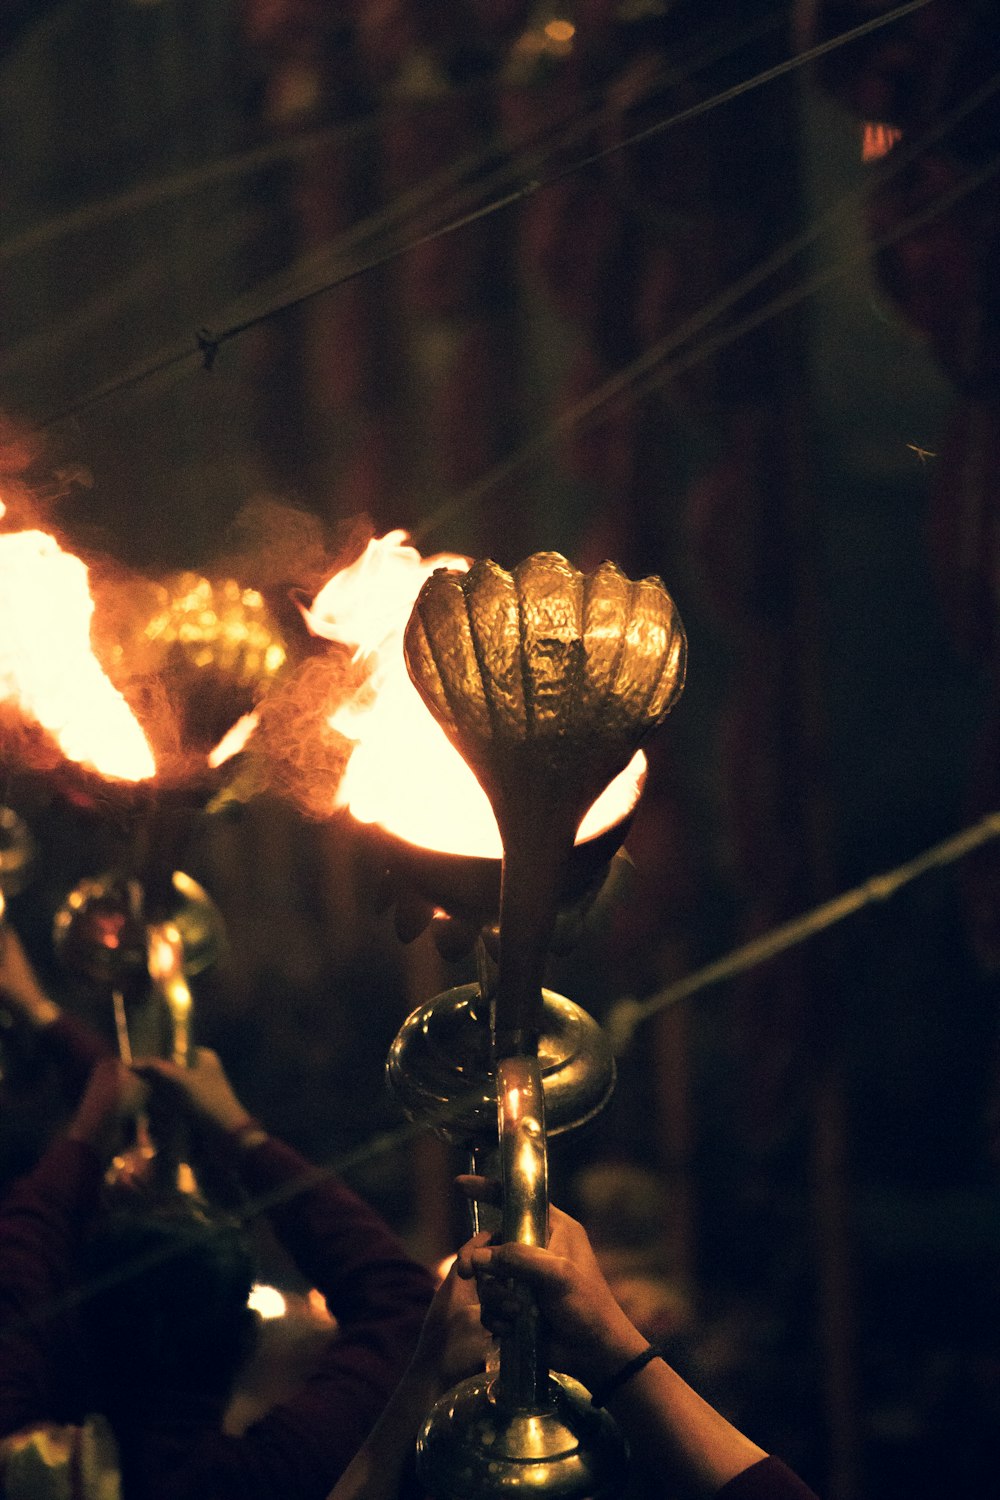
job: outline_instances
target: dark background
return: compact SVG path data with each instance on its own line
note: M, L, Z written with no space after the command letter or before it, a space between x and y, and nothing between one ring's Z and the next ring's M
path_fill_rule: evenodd
M156 578L185 566L210 571L243 507L266 498L316 516L331 537L356 518L411 531L419 548L491 556L508 568L538 548L557 548L585 569L610 556L632 576L658 572L677 600L691 643L688 688L650 750L652 775L629 842L634 875L550 980L602 1019L621 996L645 997L751 937L917 854L997 806L994 731L997 575L996 94L996 7L936 0L867 38L749 89L737 86L889 7L702 3L567 6L573 39L546 36L547 6L239 0L68 0L5 7L0 53L0 408L37 449L27 473L61 536ZM927 874L793 951L642 1023L622 1058L616 1098L597 1122L552 1147L553 1194L607 1235L608 1200L640 1226L620 1260L686 1306L685 1353L702 1384L831 1500L992 1492L998 1422L996 868L991 850ZM184 857L226 916L228 955L198 981L198 1033L221 1051L248 1105L314 1157L340 1162L433 1260L462 1232L446 1188L455 1161L432 1141L385 1142L400 1119L381 1082L388 1043L412 1006L470 974L440 960L426 936L406 946L358 894L351 826L263 796L236 819L197 823ZM39 873L11 910L52 987L106 1025L100 998L76 991L51 954L50 916L73 883L116 859L118 833L7 765L5 786L40 840ZM41 1112L22 1077L2 1122L14 1156ZM895 124L903 139L881 164L862 160L865 121Z

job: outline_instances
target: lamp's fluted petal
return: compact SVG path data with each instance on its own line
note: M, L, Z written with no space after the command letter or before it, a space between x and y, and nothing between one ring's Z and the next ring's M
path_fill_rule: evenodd
M404 635L404 654L414 684L482 785L496 814L504 851L500 917L501 940L494 1015L498 1054L509 1058L537 1045L542 977L566 862L585 811L632 757L645 735L673 704L683 682L684 632L672 602L658 578L632 584L610 563L587 578L556 552L531 556L509 574L490 561L477 562L465 575L437 571L423 584Z
M584 676L584 646L582 624L583 577L557 553L540 553L526 559L513 573L519 608L521 668L525 686L525 714L522 726L523 738L545 739L564 732L579 698Z
M579 711L581 718L600 712L611 696L618 675L625 639L623 624L629 614L632 584L614 563L606 562L584 580L583 631L586 666L585 683Z
M405 645L410 674L444 729L454 738L488 739L490 732L490 716L481 688L479 671L472 642L461 575L442 569L433 573L423 586L408 623ZM469 684L479 685L475 691L469 691Z
M488 705L493 735L505 738L519 738L526 714L525 691L521 656L518 595L512 577L491 560L476 562L462 579L471 636L484 697Z
M405 651L410 675L430 708L491 795L501 785L510 792L524 776L538 775L591 799L624 766L646 733L664 718L683 687L686 645L683 627L673 601L657 577L630 582L612 562L585 576L556 552L541 552L528 558L509 574L490 559L478 561L465 575L439 570L424 584L406 630Z
M622 647L607 708L610 724L640 734L659 723L669 710L683 686L686 655L686 639L674 604L658 578L646 578L631 585L627 618L622 622Z

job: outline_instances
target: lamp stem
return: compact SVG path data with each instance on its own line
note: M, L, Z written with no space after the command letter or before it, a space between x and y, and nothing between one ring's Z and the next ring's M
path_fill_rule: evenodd
M568 810L555 799L548 800L543 796L525 798L514 817L497 814L503 842L499 923L499 957L496 994L494 1038L497 1058L535 1054L542 1021L542 989L548 952L554 931L565 874L579 820L575 809Z

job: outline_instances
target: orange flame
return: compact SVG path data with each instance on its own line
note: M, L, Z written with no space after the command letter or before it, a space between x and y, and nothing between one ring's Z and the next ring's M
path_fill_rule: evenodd
M861 159L865 164L883 159L902 138L902 131L897 127L885 123L868 121L863 123L862 130Z
M407 542L407 532L398 529L371 541L360 558L328 579L303 616L313 634L353 649L354 659L367 669L360 688L329 715L328 726L354 744L336 795L336 807L346 807L360 823L375 824L414 845L439 852L500 859L503 849L492 806L469 767L435 720L408 677L403 650L404 630L423 582L439 567L464 572L471 566L469 558L440 554L425 558ZM576 837L581 842L615 823L636 802L646 763L640 751L589 810Z
M146 736L121 693L110 682L90 647L90 631L94 608L86 566L79 558L63 551L52 535L31 530L0 535L0 703L10 703L50 734L68 759L110 778L137 783L155 775L156 764Z

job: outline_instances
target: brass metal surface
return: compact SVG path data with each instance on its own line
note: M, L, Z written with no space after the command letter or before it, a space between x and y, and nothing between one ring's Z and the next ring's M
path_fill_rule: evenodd
M503 1239L544 1246L548 1232L546 1099L541 1058L545 1022L542 979L577 830L588 807L631 758L648 732L664 718L683 687L687 643L675 606L658 578L632 583L610 562L585 577L557 553L538 553L508 574L491 561L476 562L467 574L438 570L423 585L405 631L404 647L409 674L430 709L476 775L493 806L502 841L497 978L478 1003L489 1005L488 1041L495 1088L502 1185ZM523 1491L582 1500L622 1493L627 1460L624 1442L611 1418L591 1405L580 1386L544 1370L540 1355L537 1307L526 1297L510 1331L501 1341L499 1373L464 1382L440 1400L426 1421L417 1449L421 1481L434 1500L485 1499Z
M500 957L495 1026L499 1051L512 1054L534 1048L539 1030L542 974L575 835L584 813L611 779L624 768L648 732L664 719L683 687L687 642L676 607L658 577L630 582L612 562L585 576L557 552L533 554L509 574L489 559L476 562L466 574L439 569L422 585L403 636L407 668L425 702L479 779L496 815L503 847L500 922Z
M129 593L130 616L116 620L121 635L106 645L106 652L117 673L143 687L144 717L158 746L158 770L163 759L169 777L178 754L194 758L208 754L243 715L250 713L279 676L287 663L287 647L274 616L260 593L230 578L208 578L186 571Z
M53 945L66 967L97 983L126 988L148 981L148 918L144 888L139 881L112 873L81 880L59 907L53 919ZM181 940L184 974L195 976L217 960L225 944L225 925L218 907L203 888L183 871L174 871L161 918L176 925Z
M488 1001L484 1004L478 983L453 987L417 1007L403 1022L387 1058L387 1083L410 1119L425 1124L453 1144L477 1149L495 1148L498 1135L496 1072L492 1046ZM544 1094L547 1135L555 1136L586 1123L602 1109L614 1088L615 1062L607 1034L585 1010L567 998L545 988L542 993L542 1023L537 1047Z
M610 561L586 576L555 552L533 554L509 574L489 559L476 562L466 574L439 569L423 584L406 629L404 646L409 673L430 708L486 790L504 833L504 817L538 779L556 800L584 811L631 757L648 730L661 722L683 688L687 641L674 603L658 577L632 582Z
M467 1497L471 1500L493 1500L523 1494L545 1495L550 1500L607 1500L621 1495L628 1451L616 1425L604 1410L593 1407L584 1388L564 1374L549 1376L543 1405L537 1409L505 1412L498 1402L495 1377L480 1375L464 1381L443 1396L428 1415L418 1439L417 1468L421 1485L433 1500Z
M500 1060L497 1067L497 1103L502 1202L502 1241L544 1247L548 1238L548 1172L544 1094L538 1057L514 1056ZM501 1338L496 1400L499 1411L508 1416L524 1411L545 1412L549 1379L540 1352L539 1310L534 1298L522 1298L509 1333Z

